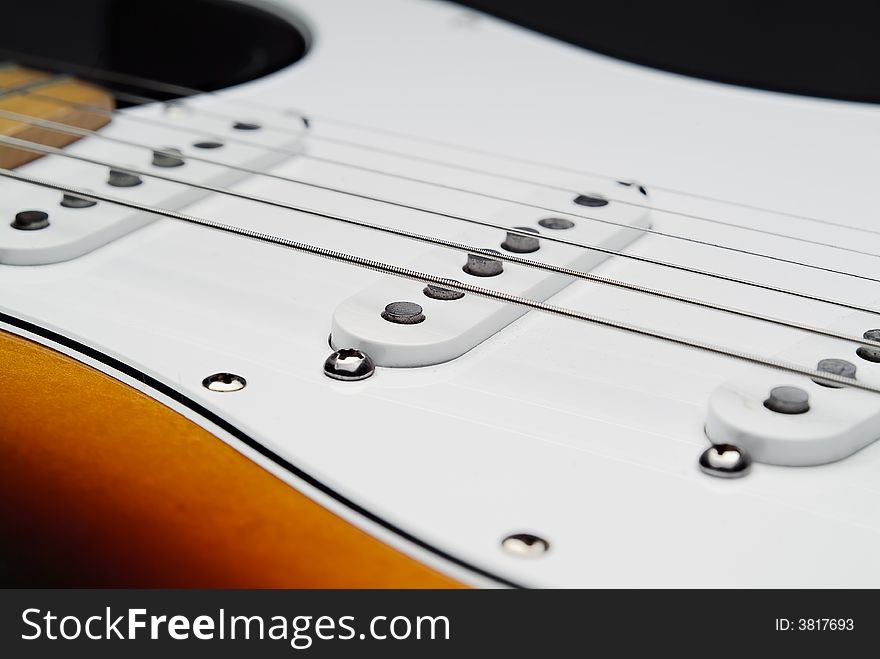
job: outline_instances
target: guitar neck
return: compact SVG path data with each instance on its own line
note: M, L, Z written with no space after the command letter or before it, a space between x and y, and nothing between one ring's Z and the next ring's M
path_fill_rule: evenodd
M40 71L13 65L0 66L0 110L65 124L94 131L110 122L110 113L103 114L93 110L100 109L111 111L114 107L114 100L111 94L97 86L68 76L48 74ZM0 135L31 141L54 147L64 147L76 141L81 137L48 130L31 124L0 118ZM13 169L38 158L38 154L0 145L0 167Z

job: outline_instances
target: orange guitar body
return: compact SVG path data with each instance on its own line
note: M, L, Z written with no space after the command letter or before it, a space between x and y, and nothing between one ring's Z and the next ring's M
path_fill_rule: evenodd
M448 588L457 583L375 539L304 496L191 421L153 399L69 357L10 334L0 333L0 527L2 532L0 580L6 584L141 587L403 587Z

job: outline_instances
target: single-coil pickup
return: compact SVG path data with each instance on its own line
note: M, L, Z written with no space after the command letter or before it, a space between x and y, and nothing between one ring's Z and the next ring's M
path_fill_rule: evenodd
M596 179L571 181L572 190L584 190L583 194L545 193L524 200L530 205L518 205L485 220L493 226L516 228L514 232L481 227L459 237L455 242L482 250L476 254L434 247L410 266L421 272L502 291L543 302L575 280L571 276L503 261L483 249L586 273L643 234L650 225L647 197L640 186ZM457 358L494 335L528 311L524 308L431 285L387 277L343 302L333 314L331 339L334 348L356 348L370 355L376 365L391 367L416 367L442 363ZM561 210L557 213L538 211L537 206Z

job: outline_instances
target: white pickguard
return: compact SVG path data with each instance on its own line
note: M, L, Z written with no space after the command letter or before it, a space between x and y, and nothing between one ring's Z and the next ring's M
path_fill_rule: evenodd
M541 586L880 586L880 445L874 443L842 462L796 469L756 464L750 476L732 482L700 473L696 459L709 444L703 430L709 398L717 387L755 367L652 340L531 312L460 358L424 369L382 369L363 383L332 382L322 374L332 316L338 304L377 281L380 275L162 219L75 260L45 266L0 266L0 310L83 342L174 386L359 505L439 549L514 583ZM656 190L659 185L864 227L876 227L876 173L880 167L880 113L875 107L757 92L679 77L603 58L439 1L275 0L266 4L308 25L312 49L300 63L269 78L193 102L220 112L300 127L297 118L269 114L250 103L304 112L316 132L558 184L572 174L321 120L326 117L646 183L655 205L880 254L880 237ZM552 303L769 356L804 338L798 332L579 281L552 298ZM432 248L217 195L192 205L188 212L387 262L407 265ZM626 251L859 303L878 299L876 284L645 234ZM848 314L845 310L611 257L595 273L823 327ZM494 216L508 208L499 202L292 158L272 171L472 216ZM655 210L653 228L872 276L879 259L699 222ZM463 227L444 219L251 176L235 189L455 240ZM529 197L529 186L315 141L305 147L313 152L518 199ZM552 543L549 553L530 560L504 553L499 540L521 530L536 533ZM249 386L233 394L214 394L200 385L206 375L220 371L243 374ZM111 128L146 142L151 135L144 127L118 116ZM0 207L9 218L24 201L0 181ZM47 158L20 171L49 179L62 166ZM75 147L107 159L122 153L91 138ZM808 387L808 379L778 374L779 383ZM422 558L426 552L385 533L390 541ZM334 505L340 513L373 530L358 514ZM459 579L488 583L467 572L448 567ZM57 202L36 191L32 206ZM485 229L486 243L498 242L498 232ZM879 368L852 355L861 370Z

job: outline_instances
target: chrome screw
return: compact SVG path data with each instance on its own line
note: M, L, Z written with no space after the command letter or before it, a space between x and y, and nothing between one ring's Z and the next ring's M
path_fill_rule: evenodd
M325 375L333 379L343 381L357 381L367 379L375 373L375 365L372 359L362 351L352 348L345 348L333 352L326 360L323 367Z
M244 388L247 384L245 378L236 374L221 372L223 373L216 373L205 378L202 383L204 387L212 391L224 393L238 391Z
M550 546L548 541L536 535L529 533L517 533L507 536L501 543L504 550L513 555L521 557L537 557L549 551Z
M712 476L724 478L736 478L744 476L751 470L751 458L745 450L730 444L716 444L705 450L699 458L699 467L705 473Z

